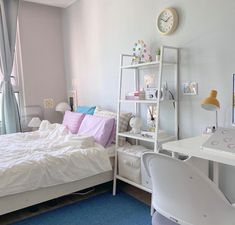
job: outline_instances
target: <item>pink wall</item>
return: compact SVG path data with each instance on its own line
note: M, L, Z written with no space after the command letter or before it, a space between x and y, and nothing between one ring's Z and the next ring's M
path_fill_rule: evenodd
M47 6L22 1L20 9L19 22L23 69L25 106L35 105L39 105L43 108L43 99L48 98L53 98L56 103L66 100L66 89L64 71L64 56L63 49L61 11L63 9ZM61 121L61 114L53 110L55 109L43 109L44 117L52 122L56 122Z

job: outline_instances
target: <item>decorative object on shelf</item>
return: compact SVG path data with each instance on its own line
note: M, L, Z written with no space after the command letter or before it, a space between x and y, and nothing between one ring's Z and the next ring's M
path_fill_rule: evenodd
M161 51L159 47L156 51L156 61L159 62L160 60Z
M169 96L173 96L168 88L167 82L166 84L165 82L162 86L164 87L161 88L160 95L160 100L168 100L174 97L171 97ZM155 87L150 87L146 89L146 99L151 100L156 100L158 97L158 89Z
M178 25L178 14L176 10L177 9L171 8L167 8L163 10L162 10L158 16L157 18L156 25L158 30L160 34L164 35L168 35L173 33L176 29Z
M133 117L131 118L129 123L131 128L132 128L130 132L130 133L137 134L141 133L142 121L143 120L139 117Z
M147 117L147 125L148 131L153 132L155 132L155 127L156 127L155 123L156 115L156 106L148 106Z
M155 85L155 75L152 74L148 74L144 76L144 79L145 89L148 88L150 88L155 87L156 83Z
M198 83L196 82L186 82L182 84L182 91L184 95L197 95L198 93Z
M139 40L134 44L133 53L132 64L137 64L147 62L151 62L152 60L152 58L150 54L149 48L147 48L147 46L144 42L143 40Z
M75 111L78 105L77 100L77 91L75 90L72 90L68 91L68 101L71 108L71 111Z
M215 111L216 113L216 130L218 127L218 111L220 108L220 104L218 100L217 99L217 91L215 90L211 90L210 95L202 101L201 106L204 109L208 111Z
M146 99L151 100L156 100L157 98L157 91L158 91L156 87L150 87L152 88L147 88L146 91ZM161 95L162 97L162 94Z
M55 110L55 111L60 112L63 114L67 111L70 111L71 109L71 108L69 104L65 102L60 102L62 103L57 104Z
M33 117L30 122L29 121L28 127L32 128L32 130L37 130L37 128L39 128L41 123L41 119L38 117Z

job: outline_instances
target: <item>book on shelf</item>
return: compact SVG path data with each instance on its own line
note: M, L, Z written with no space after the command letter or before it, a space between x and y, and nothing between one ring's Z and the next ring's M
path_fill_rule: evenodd
M145 100L145 91L133 91L135 92L130 92L125 95L125 99L128 100Z

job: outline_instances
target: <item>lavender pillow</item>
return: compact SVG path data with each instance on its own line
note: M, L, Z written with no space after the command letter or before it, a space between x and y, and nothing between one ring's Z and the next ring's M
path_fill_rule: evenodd
M113 135L113 131L115 124L115 119L113 118L108 118L96 116L88 115L87 114L83 120L78 132L79 135L86 135L93 136L96 142L100 144L105 147L108 147L106 146L114 140L110 140L110 139L115 137Z
M84 119L85 115L86 114L79 113L68 111L66 111L64 115L63 122L62 124L67 127L70 131L71 133L76 134L78 131L83 119Z

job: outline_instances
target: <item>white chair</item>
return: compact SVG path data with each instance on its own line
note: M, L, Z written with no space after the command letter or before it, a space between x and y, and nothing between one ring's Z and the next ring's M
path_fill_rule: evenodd
M151 176L153 192L152 197L152 206L156 211L168 219L169 224L166 220L162 224L156 220L156 213L153 218L153 224L156 225L176 224L187 225L235 225L235 207L232 206L213 182L200 171L186 162L189 160L183 161L167 156L156 153L145 153L143 156L143 162L147 172ZM170 222L169 221L174 221L174 223Z

